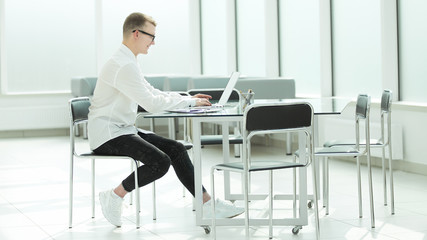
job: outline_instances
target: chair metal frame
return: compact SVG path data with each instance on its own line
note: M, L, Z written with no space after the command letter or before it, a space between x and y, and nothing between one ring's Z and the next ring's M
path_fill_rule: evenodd
M79 153L76 151L74 133L75 129L79 124L88 122L88 117L90 102L89 97L80 97L78 98L74 98L69 100L70 119L70 157L69 180L69 228L72 228L73 206L73 184L74 162L75 158L90 159L91 161L91 196L92 218L95 218L95 159L107 159L126 160L130 160L135 168L134 172L135 174L135 179L136 209L136 229L140 228L140 209L138 177L138 172L139 162L131 157L125 156L99 155L92 152L83 153Z
M385 163L385 148L388 148L389 155L388 159L389 163L389 173L390 189L390 193L391 215L395 214L394 199L393 167L392 166L391 124L391 113L392 95L392 91L385 89L382 94L380 106L381 128L381 137L378 139L370 139L370 148L382 148L382 166L383 180L384 206L387 206L387 177ZM343 145L355 145L354 140L332 140L324 143L324 147L329 147ZM359 145L363 148L366 144L366 140ZM385 132L385 125L387 125L387 137L386 139Z
M242 177L245 207L245 222L246 236L249 237L249 183L249 173L257 171L269 171L269 237L272 238L273 214L273 170L296 168L300 168L300 194L299 198L300 202L300 217L307 217L307 207L306 203L307 199L307 168L311 163L314 158L313 115L313 107L308 103L277 103L273 104L254 104L245 109L243 120L243 160L239 162L226 163L216 165L211 168L211 177L212 199L215 199L215 181L214 176L215 170L229 171L242 173ZM253 136L267 134L287 133L289 132L296 132L305 133L308 156L305 163L300 163L280 161L251 161L251 140ZM319 222L316 172L313 167L313 180L314 190L316 239L320 239L320 231ZM213 216L212 221L213 233L213 237L216 238L215 200L213 200L212 208ZM297 233L302 226L297 226L291 231ZM257 224L261 224L261 221L253 221ZM296 196L293 197L294 201L296 201ZM301 212L305 210L305 213Z
M369 191L370 205L371 227L375 228L374 204L373 199L372 175L370 145L368 144L365 148L361 149L360 132L361 134L360 125L360 121L364 119L365 125L365 139L370 139L369 115L370 109L370 96L363 94L359 94L357 100L355 114L356 145L345 145L329 147L316 148L314 153L315 157L324 157L323 168L323 193L324 205L326 208L326 215L329 215L329 157L356 157L357 169L358 193L359 216L361 219L363 215L362 202L361 176L360 163L360 156L367 155L368 179ZM298 152L294 155L298 156Z
M257 78L259 77L251 78L247 78L241 77L237 82L235 88L243 92L247 92L251 90L255 93L254 96L255 99L295 99L295 79L277 78ZM292 136L288 133L286 136L286 155L292 155ZM270 140L267 136L266 141Z

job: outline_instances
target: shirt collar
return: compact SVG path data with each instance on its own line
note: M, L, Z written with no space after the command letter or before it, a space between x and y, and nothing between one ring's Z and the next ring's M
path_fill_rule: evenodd
M127 56L130 58L134 59L135 61L137 60L134 54L133 53L126 45L122 44L121 43L120 50L121 51Z

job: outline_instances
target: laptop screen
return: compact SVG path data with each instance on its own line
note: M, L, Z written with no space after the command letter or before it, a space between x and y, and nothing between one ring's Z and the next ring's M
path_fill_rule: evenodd
M218 105L220 105L224 106L227 102L230 97L233 90L240 75L240 73L238 72L233 72L231 75L231 76L224 91L219 100Z

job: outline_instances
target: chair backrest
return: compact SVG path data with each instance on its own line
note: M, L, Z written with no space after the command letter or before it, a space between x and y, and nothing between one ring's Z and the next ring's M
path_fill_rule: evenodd
M78 122L85 121L88 119L89 108L90 106L90 101L88 97L81 97L79 98L74 98L69 101L70 113L71 123L72 125Z
M291 99L295 98L296 91L295 87L295 83L294 79L276 78L240 78L234 87L242 92L246 92L250 89L255 93L254 96L255 99Z
M365 94L359 94L357 99L356 106L356 112L355 116L356 124L356 148L359 149L360 143L360 134L359 119L365 119L365 138L366 142L369 142L370 136L369 118L370 106L370 96L369 96ZM366 146L365 150L370 157L370 144L366 144Z
M188 85L191 78L190 76L168 76L168 79L169 91L185 91L185 92L189 90Z
M189 95L194 95L199 93L206 94L212 96L212 99L210 100L218 101L221 97L222 93L224 92L224 88L220 88L214 89L206 88L208 89L190 89L188 92ZM239 101L240 97L240 96L239 92L235 89L234 88L229 98L229 101Z
M359 94L357 99L356 106L356 118L360 119L364 119L368 118L369 114L370 104L370 96L369 96L365 94Z
M168 77L166 76L154 76L156 75L151 76L147 75L148 76L144 76L144 77L148 83L150 83L153 87L162 91L167 91L169 90L168 81Z
M96 85L97 79L97 77L73 77L71 80L71 94L75 97L77 97L92 96Z
M251 105L245 110L244 117L244 129L250 132L253 131L284 130L312 127L313 123L313 107L308 103L283 103L281 104L255 104Z
M188 85L188 89L198 89L217 88L225 88L227 85L230 79L230 77L226 77L206 76L200 76L198 77L193 77L189 80Z
M383 91L381 99L381 111L384 112L390 112L391 108L392 96L392 91L387 89Z

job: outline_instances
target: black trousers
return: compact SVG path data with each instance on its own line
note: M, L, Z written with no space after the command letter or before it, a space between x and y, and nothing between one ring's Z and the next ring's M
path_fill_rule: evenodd
M138 131L138 134L124 135L118 137L110 140L93 151L97 154L116 155L128 156L143 163L138 169L138 183L140 187L144 186L162 177L168 172L170 165L172 165L179 179L194 197L195 196L194 171L194 167L183 144L174 140L169 139L153 134L145 134ZM122 185L128 193L135 189L135 180L134 172L122 181ZM203 186L203 192L207 192Z

